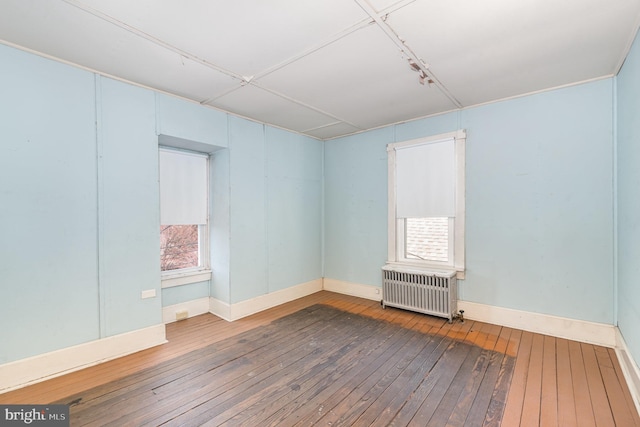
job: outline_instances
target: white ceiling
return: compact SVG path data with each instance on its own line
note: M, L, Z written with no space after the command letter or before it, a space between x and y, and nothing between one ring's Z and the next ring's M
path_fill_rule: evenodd
M0 40L142 85L168 92L252 119L323 139L564 85L615 75L625 58L640 21L640 0L225 0L0 0ZM410 69L411 59L434 84L419 85L419 72Z

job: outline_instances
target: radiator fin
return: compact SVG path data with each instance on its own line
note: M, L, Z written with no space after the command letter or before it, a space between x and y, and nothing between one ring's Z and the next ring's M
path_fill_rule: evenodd
M457 299L457 282L454 271L449 274L426 272L421 273L392 270L383 268L382 274L383 278L383 306L391 306L446 318L451 321L456 311Z

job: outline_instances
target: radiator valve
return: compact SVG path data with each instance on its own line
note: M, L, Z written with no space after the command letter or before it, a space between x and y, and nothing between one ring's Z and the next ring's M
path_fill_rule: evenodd
M454 315L453 318L455 320L460 320L461 323L464 323L464 310L459 310L459 313Z

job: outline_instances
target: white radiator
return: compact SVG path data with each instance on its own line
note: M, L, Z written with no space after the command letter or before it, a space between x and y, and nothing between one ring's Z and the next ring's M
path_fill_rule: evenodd
M446 318L451 322L456 315L457 303L457 283L455 271L424 271L396 266L387 265L382 268L383 298L382 303L383 307L390 306Z

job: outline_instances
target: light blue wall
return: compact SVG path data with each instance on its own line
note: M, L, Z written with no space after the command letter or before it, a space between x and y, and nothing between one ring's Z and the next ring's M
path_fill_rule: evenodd
M157 151L157 138L155 134L155 101L153 93L0 45L3 68L0 103L3 118L0 193L2 197L1 223L0 309L11 326L0 330L0 363L6 362L161 323L160 298L141 299L141 290L154 289L159 293Z
M603 323L613 324L613 175L612 80L605 80L465 111L462 121L467 131L467 235L467 277L460 288L465 300L492 305Z
M265 210L266 206L266 157L263 125L231 116L229 120L230 190L230 304L268 293L267 276L267 230Z
M324 277L332 279L336 279L348 282L380 286L381 277L380 268L384 265L387 255L387 161L386 144L393 142L394 131L392 127L381 129L331 141L325 142L325 231L325 256Z
M100 245L99 249L101 305L103 336L109 336L161 323L160 297L141 300L141 291L154 289L159 296L160 263L157 254L159 246L159 231L158 148L155 130L155 98L153 92L106 78L98 77L98 131L99 225Z
M467 133L467 278L460 286L463 300L613 324L613 250L613 80L605 80L380 129L324 143L105 78L1 45L0 109L3 135L0 162L0 279L0 310L13 326L0 329L0 364L161 322L161 306L202 297L206 292L223 302L236 303L323 277L327 278L379 286L387 245L387 175L386 144L465 128ZM213 281L162 291L163 298L140 299L140 290L159 288L157 161L157 135L213 146L211 197ZM633 165L640 152L634 144L638 138L638 54L636 45L618 80L619 139L619 307L621 330L638 356L640 339L631 331L638 319L637 290L634 284L638 204L634 195L640 176Z
M98 242L97 221L97 184L94 75L0 45L0 94L1 135L0 174L0 309L3 325L0 330L0 364L14 360L96 339L100 333L97 251Z
M272 292L317 279L322 276L322 151L322 142L313 139L270 127L266 127L267 183L268 289Z
M212 274L210 296L218 300L228 303L230 299L230 182L229 159L229 150L221 150L215 152L210 159L210 184L211 188L210 211L211 215L210 230L211 251L210 251Z
M617 189L618 211L617 236L618 252L618 326L635 360L640 361L640 293L640 147L640 42L637 38L617 78L617 172L618 181Z
M466 178L466 278L460 285L461 299L490 305L613 324L613 175L612 80L608 79L389 127L327 142L325 150L325 274L327 278L380 286L380 268L386 257L386 144L462 129L467 129Z
M162 323L162 307L212 295L223 302L234 303L321 278L322 142L271 128L191 103L80 70L0 44L0 112L3 116L0 167L0 311L11 327L0 328L0 364ZM211 253L214 280L160 290L159 262L158 142L211 153ZM141 290L156 290L157 298L141 299Z
M205 108L192 102L157 93L157 134L170 136L211 146L222 147L227 147L228 143L227 128L227 114L210 108ZM201 151L208 152L208 148L204 147Z
M163 307L187 302L203 298L209 297L210 293L210 281L202 281L204 282L190 283L190 284L166 288L162 289L162 303Z
M229 116L229 237L229 302L235 303L320 278L322 274L321 264L322 142L235 117ZM222 276L220 282L214 282L212 293L223 297L227 293L222 284L226 278ZM224 164L224 154L217 161ZM219 214L224 218L224 212Z

